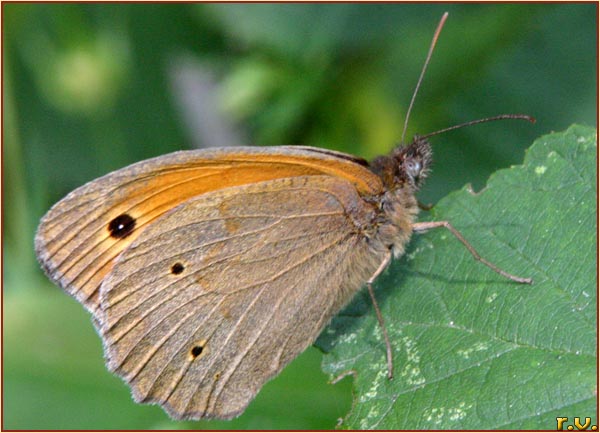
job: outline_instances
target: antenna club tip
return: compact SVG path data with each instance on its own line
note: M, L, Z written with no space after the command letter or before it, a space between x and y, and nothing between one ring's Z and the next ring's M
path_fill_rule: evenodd
M537 120L536 119L536 118L531 116L530 115L529 120L532 124L535 124Z
M441 30L441 28L444 24L449 15L449 14L446 10L442 16L439 23L438 28L436 33L439 33Z

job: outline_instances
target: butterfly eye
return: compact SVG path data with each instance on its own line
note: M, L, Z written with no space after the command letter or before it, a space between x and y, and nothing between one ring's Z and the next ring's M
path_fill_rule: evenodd
M408 159L405 164L406 173L412 178L416 180L417 180L420 174L422 167L421 163L419 161L412 159Z

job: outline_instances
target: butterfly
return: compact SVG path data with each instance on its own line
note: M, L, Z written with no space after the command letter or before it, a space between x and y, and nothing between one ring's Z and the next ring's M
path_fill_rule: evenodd
M374 302L371 284L395 256L400 258L413 233L446 226L479 260L504 276L518 282L531 282L504 272L480 257L448 221L416 223L419 206L415 195L430 171L432 146L424 135L370 162L345 153L303 146L243 147L181 151L133 164L77 188L51 208L41 221L35 239L36 254L47 275L88 310L103 341L108 367L128 383L137 402L160 404L174 419L231 418L242 413L264 384L316 340L321 331L366 283ZM374 303L386 340L389 377L393 374L391 350L381 313Z

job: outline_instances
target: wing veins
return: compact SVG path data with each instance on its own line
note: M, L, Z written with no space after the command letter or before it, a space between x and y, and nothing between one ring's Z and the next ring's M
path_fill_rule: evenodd
M277 274L273 278L257 283L253 284L244 288L239 289L234 292L230 292L229 294L239 293L240 291L249 289L260 284L272 283L274 281L284 275L292 269L304 264L308 260L309 260L338 244L338 240L329 244L313 253L296 264L290 266ZM234 332L238 328L241 319L246 315L243 315L236 323L232 331L230 331L221 346L225 346L231 338ZM205 373L195 390L188 401L185 411L186 413L193 397L199 389L200 384L206 378L206 373ZM206 369L207 371L214 364L214 360ZM351 236L350 234L344 236L344 238ZM266 284L264 288L268 287ZM262 290L259 294L263 292Z
M144 175L136 177L133 179L122 183L110 190L104 192L103 196L110 196L120 189L125 188L137 182L144 181L148 179L152 179L161 174L181 173L187 171L194 171L200 169L197 167L178 166L164 169L158 169ZM69 212L75 211L88 205L89 203L97 201L97 197L62 210L56 216L53 221ZM206 174L200 175L194 178L188 179L185 182L189 180L196 180L201 178L210 176L216 174ZM222 170L227 170L233 167L229 165L227 166L223 166ZM214 168L218 169L222 167L218 166L212 166L209 168ZM143 194L137 194L133 193L132 198ZM56 226L56 224L49 224L50 228Z
M238 356L234 366L228 368L229 374L221 381L219 381L220 389L214 399L215 403L219 397L235 371L237 367L247 355L256 341L262 336L270 321L282 304L285 299L284 295L279 297L279 302L274 306L273 311L268 320L265 321L264 324L253 341L247 344L242 354ZM325 274L328 275L339 265L339 260L329 268ZM323 309L323 313L319 319L319 323L321 322L323 317L328 313L329 308ZM340 244L341 243L351 244L348 242L337 242L329 247ZM335 302L335 297L331 297L332 299L330 306ZM344 236L344 241L351 237L351 235ZM286 293L290 293L291 289L288 289ZM218 383L215 380L213 387ZM317 258L315 254L311 259ZM209 404L207 401L207 409ZM344 255L340 257L347 257ZM233 335L235 329L232 332Z
M146 196L142 193L132 194L129 196L134 198L141 196L146 197L143 199L135 202L127 209L121 213L130 213L135 207L149 199L158 195L166 191L180 187L183 185L194 182L205 177L213 176L216 174L202 174L192 178L186 178L185 180L175 183L169 184L169 186L156 190L151 194ZM76 237L77 233L84 230L95 222L108 214L108 211L104 211L93 220L88 223L80 230L75 232L75 234L66 240L62 245L72 241ZM103 194L105 196L110 196L120 189L126 188L127 186L141 180L136 178L135 180L118 186L107 193ZM60 213L58 216L63 216L67 211L76 210L81 207L97 200L97 199L91 199L84 203L73 207ZM66 232L73 232L72 228L68 227L53 239L62 239L62 235ZM165 203L161 206L150 209L153 211L167 204L179 201L176 199ZM142 179L150 179L156 177L156 174L143 177ZM97 233L99 231L96 231L91 234ZM86 241L90 238L83 240Z
M269 229L280 222L300 218L310 217L314 218L321 217L339 215L343 215L342 211L334 213L310 214L304 214L284 216L266 215L266 217L271 217L271 219L278 219L275 222L264 228ZM201 248L214 245L218 243L235 239L239 237L243 237L247 234L258 234L263 228L255 230L231 235L214 240L210 242L197 245L192 249L182 251L184 253ZM181 225L177 227L161 233L161 236L173 232L178 231L185 227L192 229L194 225L200 224L206 222L218 221L226 219L236 219L239 217L232 217L228 218L218 218L202 220L201 222L197 222ZM148 250L135 255L131 255L127 257L127 260L137 258L150 253ZM175 240L168 240L170 241L160 244L152 244L153 247L157 247L166 246L172 244ZM151 242L151 238L137 245L137 249L146 243ZM255 218L262 218L262 216L258 216Z
M186 278L190 278L198 275L198 273L213 265L218 264L250 251L253 248L258 244L259 240L257 240L253 245L244 250L234 252L234 253L211 262L189 274ZM159 291L144 299L133 308L135 308L178 282L177 280L170 283ZM236 236L242 237L249 235L259 234L260 232L276 225L278 222L276 221L268 227L251 232L247 232ZM230 237L228 238L224 238L202 245L201 247L211 246L220 243L231 240L235 237ZM195 247L179 253L175 256L171 256L163 260L164 261L195 250L200 247ZM132 294L132 292L123 297L113 301L111 307L123 301ZM134 276L140 272L143 272L144 269L139 269L136 271L129 275ZM127 260L123 259L123 264L131 258L128 256ZM140 255L131 257L132 258L138 257Z
M82 274L78 273L69 283L68 285L77 289L72 291L73 295L79 293L98 273L102 268L112 260L113 260L120 254L116 254L103 262L100 266L96 266L96 270L89 276L85 282L77 287L74 283L79 279ZM90 254L95 246L99 245L111 237L107 235L103 240L93 246L84 253L79 255L78 259L73 261L69 267L63 271L57 279L61 279L86 256ZM100 258L116 246L118 246L117 242L110 244L107 249L96 254L92 261L94 262ZM136 228L138 230L152 222L164 214L163 213L148 220ZM99 284L93 291L86 295L85 301L89 300L98 290L100 286ZM59 265L55 267L58 274L59 268L75 253L70 253ZM304 187L297 187L295 188L284 188L277 191L295 191L305 189ZM78 247L85 242L94 236L94 232L87 238L78 244ZM332 195L328 191L320 189L316 189L327 194ZM339 203L340 201L337 196L333 195ZM266 191L259 191L260 195ZM157 207L146 213L154 211ZM62 244L64 246L70 240Z
M225 294L225 297L244 291L248 290L260 285L271 283L292 269L303 264L308 260L312 259L313 256L320 253L318 250L316 253L285 269L278 274L274 275L271 279L267 279ZM135 322L118 337L115 342L119 341L130 332L144 319L151 313L175 297L181 290L177 292L172 291L172 295L156 304L150 308L146 310L142 318ZM238 255L246 252L252 249L259 242L258 240L255 244L244 251L231 255L216 262L214 262L188 276L190 280L192 276L196 276L198 272L221 261L225 261ZM162 322L178 311L178 309L174 309L161 320L158 324L147 330L147 332L138 339L137 344L159 325ZM144 299L132 308L137 308L172 285L177 283L177 280L159 291ZM209 292L205 293L201 293L183 304L180 308L198 299L203 296L216 293L214 292ZM332 246L339 244L339 239L326 246L321 252L326 250ZM121 316L117 321L108 328L108 332L115 327L124 316ZM193 282L183 287L182 290L189 288ZM116 304L112 303L111 306Z
M235 235L222 238L203 244L194 246L193 248L180 252L173 256L164 259L163 261L168 261L183 254L203 248L212 246L221 243L248 236L249 235L255 235L275 227L283 221L292 218L281 218L266 227L262 227L256 230L246 232ZM195 271L190 276L195 275L200 271L204 270L208 267L228 259L233 258L247 252L258 244L258 240L249 248L213 262ZM149 251L136 255L132 255L122 260L122 263L149 253ZM134 276L145 270L142 267L129 275ZM115 305L121 302L127 298L126 296L117 300L113 301L112 305ZM313 233L316 234L320 234L327 233L327 231ZM164 288L166 289L172 285L170 284ZM306 237L306 235L302 235L301 237ZM143 302L150 298L146 298Z
M186 277L185 279L193 280L183 288L179 291L188 289L192 285L195 280L193 277L195 277L202 271L211 266L228 260L249 251L257 245L258 241L253 244L253 245L242 251L237 251L230 255L219 259L195 271ZM136 305L131 308L134 309L139 307L154 297L160 295L165 290L181 281L182 280L175 280L160 290L141 300ZM172 291L170 296L146 310L142 318L143 319L156 309L172 299L177 295L177 292ZM111 308L126 299L133 293L129 293L125 296L117 300L110 305ZM123 316L113 324L111 326L109 330L115 327L123 317ZM210 292L202 293L202 295L214 294L215 292ZM131 330L130 328L127 332Z

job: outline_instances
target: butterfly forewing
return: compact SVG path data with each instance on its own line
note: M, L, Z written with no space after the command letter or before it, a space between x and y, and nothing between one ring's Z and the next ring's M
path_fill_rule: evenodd
M167 213L145 230L121 255L100 289L102 331L109 366L130 384L137 400L162 404L174 418L230 418L242 412L264 383L314 341L321 329L377 268L382 258L369 249L363 230L372 225L373 209L360 198L353 185L342 179L326 176L301 176L215 191L193 199Z
M352 156L308 148L281 147L277 148L237 148L180 152L141 162L117 171L92 182L74 191L54 206L41 221L36 238L36 249L38 257L48 275L95 314L98 308L98 290L103 280L111 272L115 260L139 235L145 228L153 224L161 215L195 197L210 191L274 179L298 176L327 174L349 180L359 192L370 194L380 191L381 185L379 179Z

